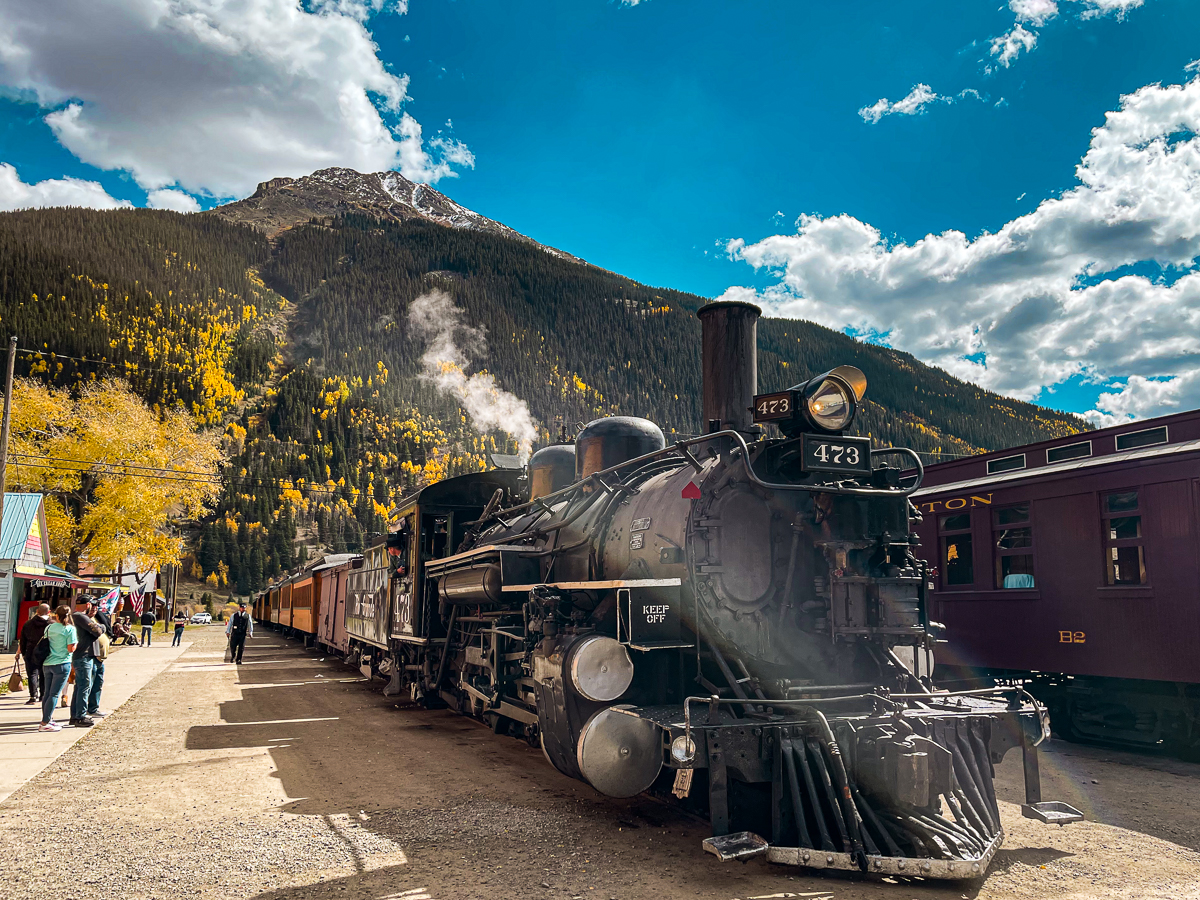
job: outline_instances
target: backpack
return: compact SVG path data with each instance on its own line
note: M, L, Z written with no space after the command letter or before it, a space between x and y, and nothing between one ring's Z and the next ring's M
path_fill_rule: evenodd
M90 649L92 657L100 661L104 661L109 654L110 640L107 634L102 631L93 642Z
M32 656L35 664L40 667L46 662L51 652L50 644L47 636L43 636L35 646Z

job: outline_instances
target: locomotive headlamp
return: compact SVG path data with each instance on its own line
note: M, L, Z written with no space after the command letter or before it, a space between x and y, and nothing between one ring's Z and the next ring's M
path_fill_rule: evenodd
M848 427L866 390L866 378L860 370L852 366L840 366L800 386L805 400L805 411L812 424L825 431L840 431Z
M805 391L807 412L814 425L826 431L839 431L847 426L855 413L856 403L852 389L839 379L827 377Z
M783 433L790 436L812 429L828 432L840 432L849 426L866 391L866 378L860 370L852 366L840 366L821 375L779 393L758 395L754 397L753 417L756 422L776 422Z

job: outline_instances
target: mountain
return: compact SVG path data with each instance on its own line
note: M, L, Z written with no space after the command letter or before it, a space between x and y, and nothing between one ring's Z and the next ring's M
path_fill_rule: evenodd
M504 390L527 403L542 440L603 414L647 415L669 433L695 434L700 426L699 309L705 298L636 282L552 251L490 220L471 214L436 192L390 177L325 170L305 179L268 181L253 197L198 216L151 210L35 210L0 214L0 323L22 340L17 370L60 385L118 373L152 404L184 406L227 434L226 489L210 520L196 525L193 572L210 579L227 567L231 587L245 594L316 549L354 550L385 529L387 512L416 484L487 466L488 453L514 453L516 444L501 432L477 433L457 401L430 379L428 322L416 314L415 299L440 291L469 328L450 374L495 399ZM934 459L1025 443L1084 429L1084 420L991 394L892 349L862 343L808 322L764 318L759 325L760 389L777 390L845 362L860 367L868 377L867 399L855 427L881 444L909 445Z
M314 220L327 220L353 213L360 213L386 221L401 222L420 220L450 227L493 234L532 244L563 258L576 259L562 251L542 245L501 223L494 221L458 204L433 188L412 182L395 171L365 174L350 169L333 167L299 178L279 177L260 183L255 193L248 198L218 207L211 214L231 222L248 225L267 234L272 239L287 230Z

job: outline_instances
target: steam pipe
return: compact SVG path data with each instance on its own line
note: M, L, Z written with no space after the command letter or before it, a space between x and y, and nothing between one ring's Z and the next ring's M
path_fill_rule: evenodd
M493 513L492 519L502 512L506 515L576 493L593 478L600 484L599 478L618 470L676 453L682 456L681 465L696 459L685 449L693 445L710 443L714 438L726 436L733 439L741 446L743 466L749 479L757 485L769 490L790 490L872 497L908 497L920 487L923 480L924 470L918 455L912 449L892 447L871 450L871 457L893 454L902 454L911 456L918 473L914 484L900 491L879 488L845 487L843 483L829 484L788 484L763 481L754 471L749 461L749 445L738 431L727 429L696 438L680 441L662 449L623 462L592 474L583 480L552 494Z

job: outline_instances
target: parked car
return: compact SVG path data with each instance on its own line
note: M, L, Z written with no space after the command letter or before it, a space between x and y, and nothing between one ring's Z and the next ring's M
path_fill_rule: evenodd
M212 616L208 613L197 613L192 616L191 621L192 624L211 624L212 620Z

